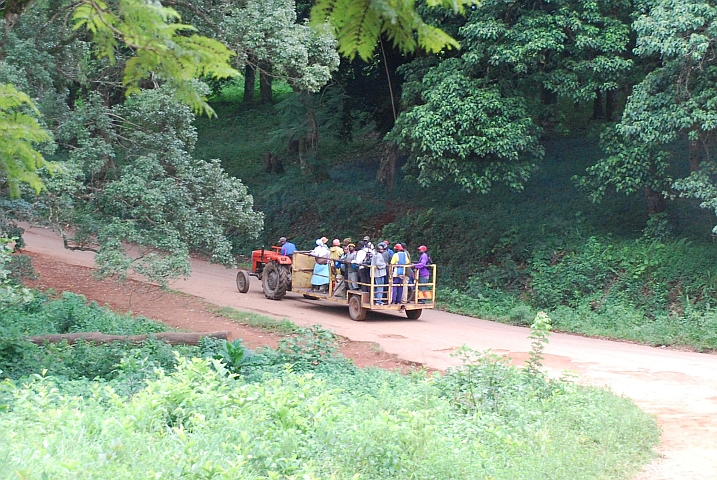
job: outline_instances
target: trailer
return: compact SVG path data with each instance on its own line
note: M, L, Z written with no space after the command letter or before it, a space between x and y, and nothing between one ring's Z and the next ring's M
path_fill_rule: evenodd
M241 269L237 275L237 286L241 293L247 293L249 275L258 276L262 281L263 290L267 298L279 300L289 291L302 294L304 298L326 301L348 305L350 319L357 321L364 320L368 311L395 312L403 312L408 319L417 320L421 315L423 310L435 308L436 294L436 264L428 265L431 274L427 283L420 283L417 275L410 275L411 266L387 265L387 278L392 280L394 269L403 268L405 274L401 285L403 295L398 299L398 291L393 289L399 285L378 283L375 274L375 267L362 266L370 272L369 282L349 282L334 265L329 265L329 275L323 278L329 282L325 291L317 290L311 282L317 260L306 251L297 251L292 255L290 264L284 259L282 264L272 265L261 265L263 271L256 275L256 262L253 266L254 272L248 273ZM265 275L267 266L270 273L280 269L291 270L283 275ZM276 286L276 282L288 282L287 285ZM266 258L266 255L257 254L252 257Z

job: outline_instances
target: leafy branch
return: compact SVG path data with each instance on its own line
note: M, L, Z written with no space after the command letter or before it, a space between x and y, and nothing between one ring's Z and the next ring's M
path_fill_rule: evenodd
M40 115L30 97L19 91L12 84L0 84L0 174L4 174L7 178L11 197L19 197L20 193L19 187L20 183L27 183L38 192L42 189L42 182L36 170L44 167L51 171L55 169L54 165L46 161L33 145L51 140L50 134L41 126L36 118L25 111L30 110L33 114Z
M120 0L115 11L101 0L85 0L76 9L73 16L75 30L84 28L92 35L99 58L107 58L113 65L116 60L115 53L121 44L133 51L134 55L126 64L123 80L127 95L140 92L140 82L148 78L162 80L172 87L178 100L189 105L196 111L212 116L214 112L195 83L195 78L208 77L219 79L238 76L239 72L229 65L233 54L227 47L217 40L191 33L197 30L194 26L181 23L180 14L174 9L140 0Z

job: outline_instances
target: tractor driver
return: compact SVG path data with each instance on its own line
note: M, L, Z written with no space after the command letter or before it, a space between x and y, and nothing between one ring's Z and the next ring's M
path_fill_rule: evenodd
M281 255L290 256L296 251L296 246L292 243L287 241L287 238L282 236L279 240L279 243L281 247L280 251Z

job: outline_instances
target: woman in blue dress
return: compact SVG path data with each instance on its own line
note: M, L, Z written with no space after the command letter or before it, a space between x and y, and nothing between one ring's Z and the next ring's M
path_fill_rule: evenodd
M315 258L315 264L311 281L312 287L312 291L319 291L323 293L328 293L329 275L329 261L330 251L326 244L328 240L325 236L316 240L316 247L311 251L309 255Z

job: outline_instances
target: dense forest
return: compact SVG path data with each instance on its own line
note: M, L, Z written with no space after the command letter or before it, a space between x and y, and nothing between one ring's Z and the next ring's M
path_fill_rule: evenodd
M0 453L0 468L21 478L137 478L137 472L158 478L629 478L651 458L658 434L654 420L625 398L543 373L542 354L550 329L702 351L717 350L717 159L713 153L717 123L717 5L708 0L416 0L0 0L0 431L7 444ZM172 347L151 336L168 328L151 320L112 313L75 294L30 290L21 283L33 268L22 252L22 221L52 227L68 249L96 251L97 275L122 280L132 273L162 285L190 273L190 255L235 268L249 251L287 236L304 250L318 238L372 238L427 246L438 271L438 305L445 310L530 327L531 350L524 368L512 367L500 356L463 347L454 352L462 365L437 375L421 370L408 374L358 368L337 353L337 338L330 332L264 318L265 325L286 330L277 349L248 350L241 341L205 340L194 346ZM90 331L116 335L151 335L143 343L37 345L27 337Z
M717 196L714 154L714 18L717 8L707 1L553 0L516 4L499 1L422 3L322 1L168 2L152 5L136 0L105 3L38 0L2 2L3 26L0 39L0 172L3 233L21 237L16 221L29 219L52 226L72 249L94 250L101 275L123 278L130 271L160 282L188 274L190 253L231 266L247 251L286 235L307 248L316 237L370 236L429 246L440 271L445 308L521 324L528 323L538 308L551 310L559 329L707 349L715 348L713 303L717 286L712 240ZM139 255L128 257L125 245L138 245Z

